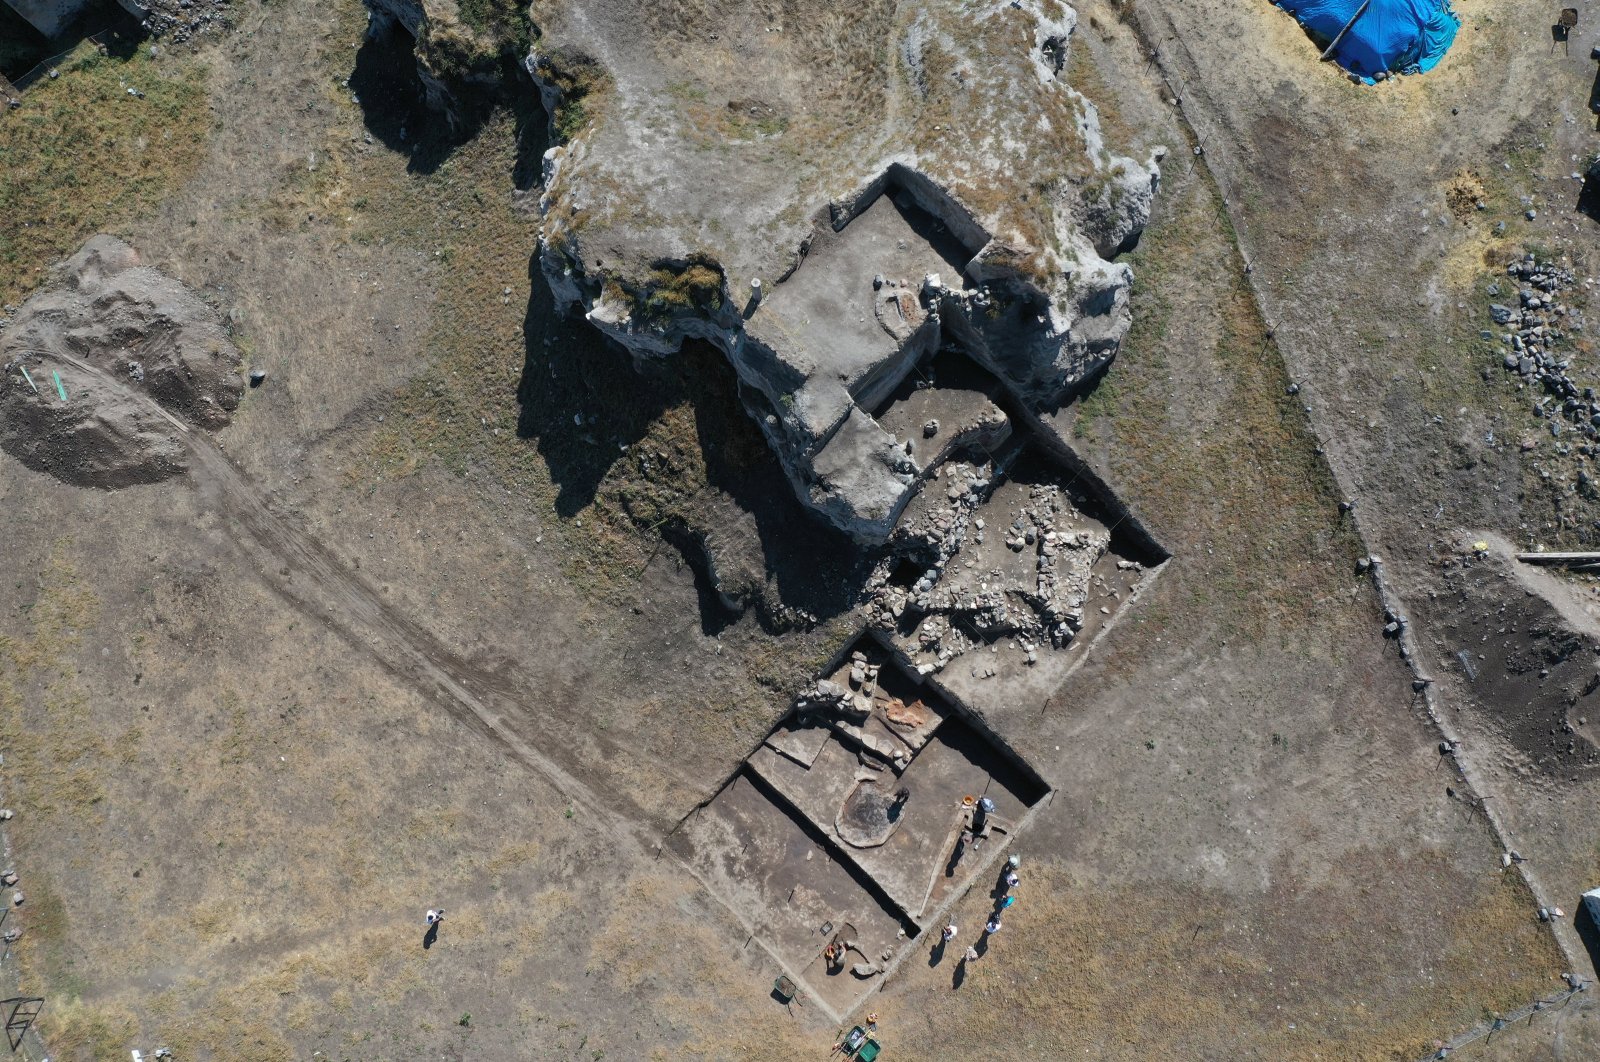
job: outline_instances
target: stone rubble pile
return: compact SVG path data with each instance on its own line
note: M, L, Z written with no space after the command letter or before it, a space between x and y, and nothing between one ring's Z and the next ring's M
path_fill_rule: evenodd
M905 749L862 728L872 714L878 691L877 681L881 665L870 662L864 653L858 650L852 653L847 686L828 679L821 679L802 690L796 702L796 714L802 721L813 716L871 755L862 757L863 764L880 770L889 764L897 773L904 770L910 759Z
M1517 374L1528 385L1540 384L1547 393L1534 401L1532 413L1547 422L1550 435L1559 438L1564 432L1575 432L1589 438L1600 436L1600 399L1594 387L1580 387L1572 378L1570 357L1553 349L1572 332L1583 330L1581 320L1561 299L1562 293L1576 282L1572 271L1540 263L1530 254L1507 265L1507 273L1518 285L1516 303L1492 302L1489 308L1492 320L1501 329L1499 340L1506 348L1501 361L1506 371ZM1487 292L1491 298L1501 295L1501 285L1491 283ZM1486 340L1494 337L1493 329L1481 333Z
M148 13L141 23L141 27L152 36L166 39L176 44L184 42L214 26L226 29L230 0L142 0L142 5Z
M993 479L990 469L954 462L925 490L936 493L943 482L943 501L911 509L892 535L892 557L877 568L867 586L869 621L889 632L907 628L915 621L918 648L931 659L920 666L924 673L940 671L962 653L990 647L997 638L1013 639L1027 664L1037 663L1039 647L1066 648L1082 627L1093 566L1109 548L1110 532L1097 526L1090 530L1065 493L1056 485L1033 485L1027 500L1003 529L991 530L976 512L987 499ZM1032 557L1032 564L1006 568L993 564L981 573L953 569L964 548L974 555L990 535L998 535L1007 551ZM927 567L909 588L891 580L899 558L914 558ZM993 677L994 669L986 665L984 677Z

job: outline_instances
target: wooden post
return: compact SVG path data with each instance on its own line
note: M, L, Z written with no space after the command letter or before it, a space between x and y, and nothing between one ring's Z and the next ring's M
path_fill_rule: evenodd
M1356 12L1344 26L1320 57L1323 62L1331 58L1332 54L1355 23L1368 8L1372 0L1364 0Z

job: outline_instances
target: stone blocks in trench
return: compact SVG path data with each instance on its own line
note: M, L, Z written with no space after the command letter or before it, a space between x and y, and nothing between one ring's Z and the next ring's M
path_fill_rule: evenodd
M687 339L707 339L729 356L750 413L759 421L801 501L863 543L883 543L937 463L917 454L921 425L886 426L879 407L939 350L957 349L997 379L1008 401L1038 412L1056 408L1113 358L1129 323L1130 269L1111 260L1138 238L1157 188L1159 151L1143 164L1106 151L1093 105L1061 79L1076 15L1055 0L866 4L849 23L820 18L826 5L798 3L788 17L820 16L796 25L775 25L744 5L711 1L706 24L682 25L645 0L609 0L604 18L574 0L535 4L539 41L528 62L564 141L546 155L541 264L559 300L640 357L670 356Z

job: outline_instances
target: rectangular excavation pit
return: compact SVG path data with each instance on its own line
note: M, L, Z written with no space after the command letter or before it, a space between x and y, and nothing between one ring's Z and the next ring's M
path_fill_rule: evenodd
M1159 571L1167 557L1114 500L1102 497L1097 481L1065 466L1039 444L1013 441L992 456L993 484L971 512L965 538L939 574L937 608L920 609L909 594L904 611L873 626L873 635L892 650L907 669L920 674L999 733L1026 733L1048 700ZM1037 580L1046 531L1080 542L1105 543L1103 552L1074 553L1068 546L1058 549L1057 575L1082 589L1055 599L1075 604L1081 617L1070 641L1058 647L1034 634L982 627L975 621L990 614L966 612L957 604L998 593L1024 618L1044 597ZM908 507L901 521L908 525L935 522L952 506L936 479Z
M749 772L742 770L672 838L672 844L716 894L746 921L754 935L791 976L798 977L836 1015L845 1014L880 984L881 977L858 978L849 971L856 963L881 963L882 953L899 951L916 932L863 872L850 862L840 860L832 844L819 831L794 814ZM851 928L858 950L850 952L843 964L830 972L822 965L823 952L845 926Z
M995 816L1008 828L988 840L1001 844L1041 793L974 729L959 719L946 719L902 774L863 768L859 754L833 735L809 770L763 747L752 756L748 767L796 812L828 837L843 857L859 866L885 891L896 907L919 925L950 891L966 885L973 862L951 865L952 850L968 814L962 798L986 796L996 804ZM906 789L910 792L891 834L876 846L846 844L839 825L847 796L862 780L887 796Z
M754 338L774 350L801 352L815 362L814 379L841 383L853 401L867 410L881 402L938 340L938 326L922 312L919 293L924 276L938 273L945 283L960 287L970 253L937 218L923 210L903 191L893 188L877 197L842 229L819 228L798 268L768 293L747 327ZM907 299L904 315L891 306L878 305L901 294ZM873 285L880 276L886 286Z
M919 472L926 473L959 453L985 454L996 451L1011 438L1015 427L1006 412L1003 390L995 378L967 356L947 346L918 364L882 401L872 415L882 428L902 443Z
M882 646L863 638L827 680L849 690L854 707L845 719L811 701L787 715L732 779L672 840L712 889L747 921L766 949L836 1014L846 1013L879 985L879 976L858 977L850 971L858 964L890 965L1008 841L1048 790L1035 773L937 692L901 669ZM831 970L822 955L842 926L849 926L857 949ZM982 837L971 837L972 803L985 796L995 804Z

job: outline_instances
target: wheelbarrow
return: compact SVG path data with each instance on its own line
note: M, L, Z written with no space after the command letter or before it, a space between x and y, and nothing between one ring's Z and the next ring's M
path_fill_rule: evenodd
M868 1036L856 1055L857 1062L874 1062L878 1057L881 1051L881 1046L875 1038Z
M786 1005L792 1001L797 993L798 987L792 979L785 975L779 977L774 981L773 990L775 996Z
M852 1056L868 1039L868 1035L865 1029L859 1025L852 1028L840 1043L839 1048L845 1056Z

